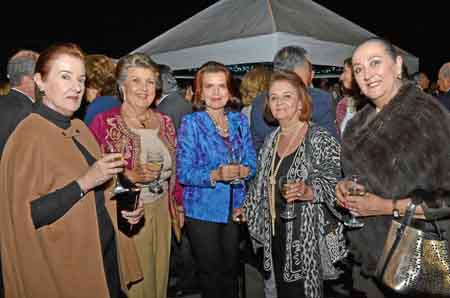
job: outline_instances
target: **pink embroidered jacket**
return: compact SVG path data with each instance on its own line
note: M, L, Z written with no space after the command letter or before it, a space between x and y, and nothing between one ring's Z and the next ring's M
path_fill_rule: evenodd
M127 163L126 167L131 170L138 162L140 154L140 136L132 132L127 126L120 113L120 107L115 107L107 111L99 114L94 118L89 127L99 144L104 147L109 146L117 147L118 141L122 142L126 139L126 144L124 152L124 156ZM181 187L176 180L176 134L174 126L170 118L166 115L155 111L155 114L158 115L160 122L159 136L169 151L172 159L173 168L171 177L169 181L169 206L171 213L173 219L176 205L182 206L182 191Z

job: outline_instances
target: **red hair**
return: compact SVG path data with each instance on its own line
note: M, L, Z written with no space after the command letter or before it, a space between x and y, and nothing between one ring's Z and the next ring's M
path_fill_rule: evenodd
M295 72L284 70L278 71L272 74L269 85L269 89L275 82L282 81L288 82L292 86L294 87L297 93L299 99L302 104L302 109L299 118L300 121L308 121L311 119L312 109L312 100L303 81ZM277 123L277 120L274 118L269 106L269 94L265 100L265 104L264 117L268 122L273 123Z
M195 86L195 90L193 102L194 108L197 110L201 110L205 109L205 103L202 97L203 89L203 81L205 73L219 73L221 72L225 74L227 88L230 95L230 99L227 103L227 106L232 103L232 99L234 91L231 72L229 70L224 64L215 61L211 61L202 65L196 74L194 86Z

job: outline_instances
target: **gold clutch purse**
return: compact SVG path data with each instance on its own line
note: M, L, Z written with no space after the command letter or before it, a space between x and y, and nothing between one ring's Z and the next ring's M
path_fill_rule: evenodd
M450 297L450 273L449 250L448 241L442 237L439 227L436 222L433 223L437 233L427 233L410 225L417 206L411 203L408 207L402 223L393 220L386 240L382 256L377 266L376 275L381 281L384 284L395 291L402 294L415 295L418 297Z

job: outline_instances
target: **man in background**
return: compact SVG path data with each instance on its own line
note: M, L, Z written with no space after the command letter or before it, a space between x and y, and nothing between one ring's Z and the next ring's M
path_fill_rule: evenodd
M312 65L306 56L306 50L298 46L288 46L279 50L276 54L273 61L274 71L287 70L295 72L303 81L308 88L308 92L312 99L313 106L312 121L318 125L328 130L333 136L337 138L337 130L335 122L335 115L333 101L331 94L323 90L309 87L312 83L313 75ZM252 104L251 119L251 127L254 143L258 151L261 147L265 137L276 128L266 123L263 116L264 112L264 100L268 93L263 93L256 97Z
M36 52L28 50L21 50L8 60L7 71L7 76L9 80L11 88L10 92L6 95L0 98L0 153L2 152L8 138L14 130L18 123L30 112L34 102L35 102L35 84L33 80L34 70L35 64L39 56Z
M180 125L182 117L187 114L192 112L192 104L184 98L181 94L178 89L177 82L171 71L170 67L166 65L160 65L160 74L162 85L162 94L160 99L157 105L157 110L169 116L173 122L177 131Z
M11 57L7 65L7 75L11 88L8 94L0 97L0 160L5 145L9 137L21 120L22 120L31 112L35 99L35 84L33 78L35 65L39 55L36 52L28 50L21 50ZM0 297L4 297L4 289L0 261Z
M450 62L446 62L448 63L443 64L440 69L438 75L438 88L440 92L440 93L437 97L440 102L450 111Z
M412 79L415 83L417 86L417 87L426 92L428 90L430 83L430 81L428 77L425 73L421 72L417 72L412 75Z

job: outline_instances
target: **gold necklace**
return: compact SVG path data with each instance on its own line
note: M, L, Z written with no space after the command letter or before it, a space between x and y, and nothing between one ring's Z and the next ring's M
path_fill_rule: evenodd
M218 122L216 118L211 114L210 114L208 110L206 110L206 112L214 123L216 129L221 136L228 137L229 135L229 131L228 124L226 127L222 127ZM228 119L226 114L224 111L224 115L226 124L228 123Z
M146 111L141 117L131 116L129 112L125 109L122 108L121 111L122 117L127 120L130 121L135 124L138 128L148 128L153 117L153 113L149 110Z

